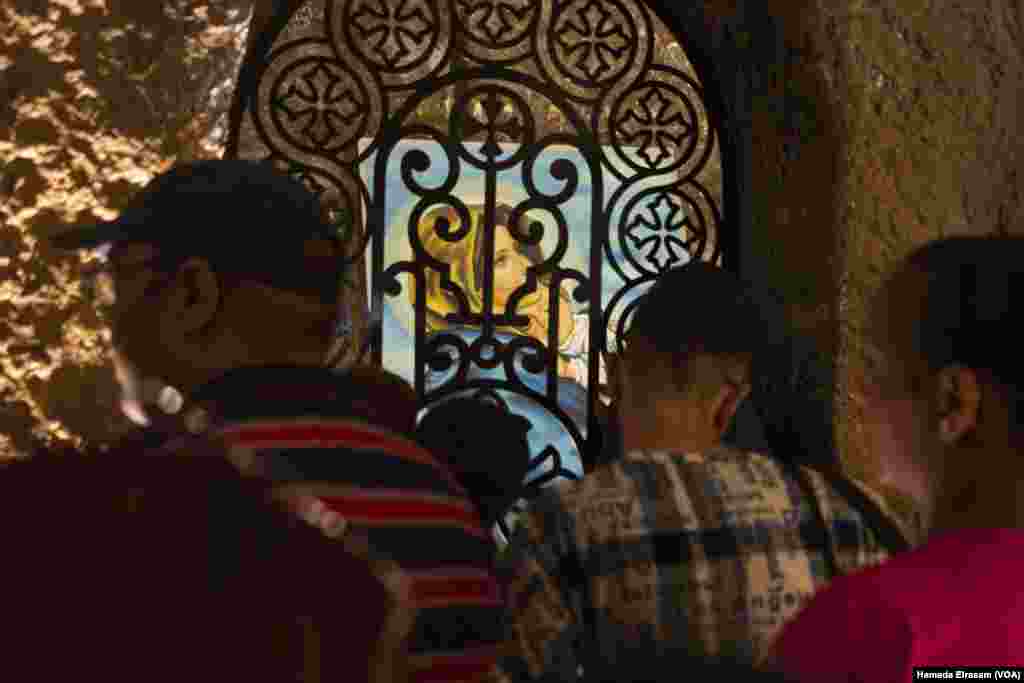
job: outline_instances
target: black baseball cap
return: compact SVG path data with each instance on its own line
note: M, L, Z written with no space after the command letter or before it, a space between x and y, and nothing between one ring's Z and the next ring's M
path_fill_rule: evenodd
M762 301L752 285L732 272L702 261L691 261L662 273L637 305L628 333L645 339L656 349L664 353L696 351L717 354L753 353L762 349L769 340L770 329L765 308L768 301Z
M144 243L176 255L206 257L213 267L248 276L283 289L304 292L336 292L344 270L342 246L335 228L325 219L319 199L298 180L275 169L269 162L219 159L180 163L154 178L133 199L117 219L72 229L50 238L53 245L63 249L87 249L122 243Z

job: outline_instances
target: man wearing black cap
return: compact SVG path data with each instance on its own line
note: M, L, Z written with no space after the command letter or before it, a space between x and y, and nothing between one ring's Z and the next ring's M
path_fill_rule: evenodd
M373 545L405 569L420 612L410 641L412 680L462 680L490 667L501 635L502 607L492 565L494 546L470 500L449 469L412 440L417 404L411 388L394 375L363 367L342 374L323 367L339 317L339 288L343 273L342 246L323 216L318 200L301 183L258 162L219 160L179 165L153 180L116 221L63 233L53 241L64 248L103 248L106 263L96 280L111 327L116 370L125 393L125 406L138 422L158 425L166 437L159 448L225 455L246 473L270 479L296 512L331 536L364 530Z
M266 166L237 160L180 165L153 180L116 220L63 233L53 239L55 246L70 249L100 249L103 265L90 275L97 300L112 327L115 366L130 418L146 424L146 404L154 403L161 385L169 385L187 395L210 380L239 365L282 364L319 365L324 359L325 347L334 330L341 277L341 244L321 216L318 200L300 184Z
M641 301L623 343L624 351L609 362L625 457L595 469L581 481L554 484L535 501L512 542L510 603L513 607L513 634L495 680L573 680L639 648L689 649L696 656L723 656L753 665L781 625L819 588L834 576L880 561L887 553L877 533L836 488L834 479L780 459L723 446L721 439L752 384L752 358L769 336L754 290L728 272L705 263L692 262L664 273Z

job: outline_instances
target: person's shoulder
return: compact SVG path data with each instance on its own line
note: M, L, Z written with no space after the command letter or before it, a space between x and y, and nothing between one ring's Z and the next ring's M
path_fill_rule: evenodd
M580 479L573 479L562 477L542 486L531 496L522 512L523 517L535 520L547 516L564 514L573 512L577 502L586 494L591 473Z
M764 485L781 484L786 478L786 469L778 460L767 454L756 451L744 450L725 444L717 444L706 449L694 451L680 450L655 450L630 452L623 461L635 470L672 468L682 471L691 479L712 480L731 478L741 476L753 483Z
M325 448L390 452L405 459L435 463L437 459L408 434L360 415L313 415L271 416L221 421L202 433L208 441L261 450L273 450L283 448Z
M635 501L644 501L652 505L690 508L693 504L685 502L728 487L718 483L735 477L727 469L708 464L726 458L746 459L744 454L730 452L727 456L719 451L695 452L664 450L631 450L615 461L599 466L578 481L560 483L549 488L547 507L590 520L611 519L613 509L638 511Z
M702 461L709 462L734 463L744 465L753 465L757 468L762 470L766 468L779 472L783 469L779 460L769 453L753 450L740 448L722 442L697 454Z
M360 365L352 368L343 377L346 392L349 396L354 415L399 434L412 435L415 429L417 412L419 408L416 393L412 386L400 376L383 368L367 365Z
M757 452L744 451L725 445L718 445L701 451L674 450L670 449L630 450L620 459L597 467L582 480L561 484L555 495L564 503L571 505L594 499L621 497L628 495L645 495L653 489L661 492L682 487L683 474L688 481L714 481L734 478L741 472L745 474L753 473L757 483L766 485L780 483L785 479L782 469L772 458Z
M637 494L637 481L646 478L645 472L656 470L660 466L656 458L652 458L649 453L641 451L627 453L622 459L597 466L580 480L561 479L547 486L537 500L538 504L569 509L577 508L593 501L610 498L618 498Z
M726 443L718 443L712 446L699 450L677 449L652 449L628 451L624 460L642 463L649 463L653 466L662 466L669 462L682 466L691 465L699 467L707 463L738 463L742 464L753 463L775 466L778 462L769 454L747 449L742 449Z
M309 417L265 418L223 422L218 424L197 440L183 442L182 447L190 451L222 455L245 474L271 480L281 487L310 492L314 489L321 495L347 496L349 491L382 488L382 482L402 482L392 485L410 495L427 496L437 500L445 499L460 508L470 505L468 493L448 465L409 436L360 418L313 416Z
M897 527L914 547L920 545L928 535L922 511L911 501L890 491L883 492L870 484L854 476L847 474L847 480L877 506L881 513ZM897 509L902 507L907 509Z
M899 533L909 547L916 547L923 541L926 533L919 515L909 516L898 513L879 489L847 472L844 468L840 468L830 474L813 467L800 466L800 470L810 486L810 494L818 498L833 519L855 520L872 529L883 522ZM880 519L871 519L872 511Z
M559 478L543 486L532 496L518 517L511 546L521 545L526 542L559 545L572 542L576 535L573 531L594 507L610 500L619 500L636 495L634 488L630 485L629 476L624 473L621 462L603 464L580 479Z

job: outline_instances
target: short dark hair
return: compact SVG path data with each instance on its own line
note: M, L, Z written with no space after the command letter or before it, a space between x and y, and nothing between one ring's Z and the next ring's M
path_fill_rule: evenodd
M627 333L628 338L671 358L677 385L683 385L690 373L690 360L695 354L744 359L749 370L758 354L768 343L769 326L762 300L753 284L726 270L703 261L691 261L662 273L647 293L640 298Z
M279 284L280 277L273 270L267 269L261 270L248 268L215 255L205 255L174 244L167 246L153 243L154 248L158 249L160 254L158 261L167 275L171 275L189 259L195 257L205 259L218 279L219 286L227 291L240 286L247 282L253 282L302 294L315 296L325 303L337 303L340 297L347 272L347 267L344 258L344 245L339 239L326 238L322 241L334 252L335 258L334 264L323 269L319 276L310 276L310 281L304 287L284 285ZM157 282L155 292L164 283Z
M991 236L987 237L956 237L935 241L918 248L907 259L907 267L926 278L925 301L914 328L914 341L932 370L937 370L954 363L991 370L997 380L1016 384L1020 382L1016 345L1004 343L1013 339L1018 316L1024 312L1024 300L1016 295L1024 293L1024 237Z
M703 261L691 261L662 273L638 303L629 334L643 336L662 352L697 351L714 354L737 354L753 352L759 348L760 330L764 323L761 303L752 284L729 271Z
M332 303L338 299L339 283L349 270L341 233L351 240L352 230L343 230L316 195L299 179L275 168L271 162L234 159L211 159L179 163L154 178L135 196L117 219L64 231L52 238L53 245L67 249L89 249L105 244L141 242L154 245L162 251L207 258L221 276L229 273L286 290L316 295Z
M1024 381L1016 328L1024 312L1024 238L1008 236L967 237L959 236L935 241L918 248L906 260L907 275L924 277L923 300L920 312L911 325L909 347L919 353L931 374L956 363L983 373L983 377L1011 394L1014 403L1019 404L1020 390Z

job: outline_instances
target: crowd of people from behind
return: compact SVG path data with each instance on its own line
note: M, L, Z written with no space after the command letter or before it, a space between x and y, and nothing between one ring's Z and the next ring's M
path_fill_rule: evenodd
M876 493L842 470L784 450L748 452L723 440L759 378L770 319L754 285L708 263L690 262L665 272L642 299L618 352L604 357L617 450L578 481L556 480L527 503L507 547L499 553L492 527L508 513L530 465L529 422L486 400L457 396L422 414L415 391L403 379L374 366L329 369L325 362L339 324L344 246L304 185L258 162L218 160L180 164L154 179L116 220L57 234L55 246L96 253L89 289L109 326L124 408L140 430L105 453L42 453L0 468L0 507L6 508L3 680L39 682L94 675L104 680L464 682L646 682L729 679L755 681L904 681L920 666L1024 666L1016 572L1024 568L1021 439L1021 373L1014 321L1024 238L949 238L921 246L889 276L873 306L867 434L889 484L914 499L928 528L909 528Z

